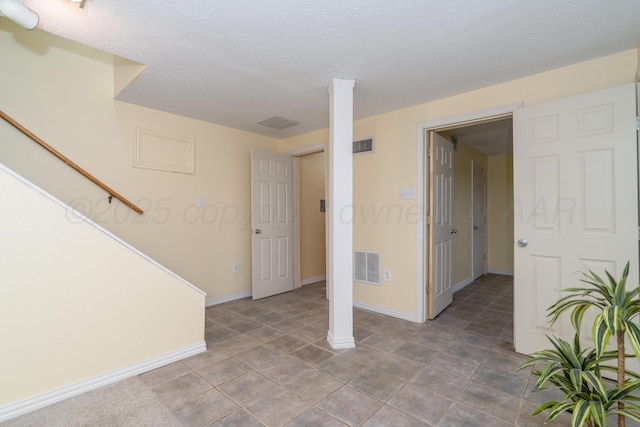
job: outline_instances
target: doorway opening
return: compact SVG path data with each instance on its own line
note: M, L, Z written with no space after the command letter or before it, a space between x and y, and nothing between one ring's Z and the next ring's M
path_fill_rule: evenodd
M295 224L294 232L295 236L294 242L295 248L295 282L298 287L326 281L327 237L327 229L325 217L327 177L327 168L324 143L296 150L290 153L293 158L294 184Z
M419 224L418 231L422 237L422 252L419 248L418 273L418 321L436 317L438 313L428 312L433 294L428 293L434 277L447 277L447 273L436 270L446 264L430 264L432 251L430 233L433 209L429 202L434 185L430 183L431 176L429 152L429 136L431 132L445 138L453 148L453 188L451 200L451 270L449 274L451 291L457 292L485 273L492 273L513 275L513 148L512 113L520 104L508 106L467 115L425 122L419 125L418 151L422 157L419 169L421 202L426 216L423 224Z

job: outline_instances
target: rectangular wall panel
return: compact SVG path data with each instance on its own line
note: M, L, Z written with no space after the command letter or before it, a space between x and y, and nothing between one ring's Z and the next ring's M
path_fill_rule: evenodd
M137 128L134 149L134 153L133 166L137 168L151 169L155 170L193 174L195 173L195 139L191 137L173 135L159 131Z

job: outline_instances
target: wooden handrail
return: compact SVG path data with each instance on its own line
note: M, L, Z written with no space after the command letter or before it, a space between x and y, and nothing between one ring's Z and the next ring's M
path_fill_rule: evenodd
M143 210L138 207L92 175L68 158L52 147L19 123L2 111L0 109L0 117L10 124L25 135L44 148L59 159L108 193L110 197L114 197L139 214L143 214Z

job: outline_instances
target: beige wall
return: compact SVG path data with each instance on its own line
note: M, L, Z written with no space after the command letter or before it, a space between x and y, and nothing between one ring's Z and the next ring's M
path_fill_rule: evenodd
M303 156L297 158L298 194L298 209L299 229L300 277L303 282L326 275L325 218L325 213L320 212L320 200L325 198L325 163L324 151Z
M452 282L454 286L472 280L473 252L472 177L473 161L487 169L487 156L466 145L463 141L459 141L454 156L453 198L452 203L453 227L458 231L452 237L452 253L453 261Z
M249 148L277 148L283 152L328 141L328 129L280 141L136 106L113 101L113 60L111 56L41 33L9 30L0 23L0 49L5 60L0 71L0 106L46 140L130 199L141 202L147 213L135 223L132 214L128 216L114 205L106 206L104 193L76 178L62 166L57 165L0 123L0 160L79 208L93 213L101 223L206 291L210 297L222 297L250 290L249 175ZM354 138L375 136L376 150L374 154L354 157L354 249L380 251L382 267L392 271L392 280L377 287L354 282L354 300L410 316L416 312L416 293L420 280L417 276L417 220L421 207L413 200L399 200L400 188L417 188L417 123L520 102L529 105L635 81L638 55L635 49L614 55L507 82L354 122ZM189 175L131 168L132 134L136 125L196 139L196 175ZM198 212L194 207L197 196L204 196L210 206ZM233 262L240 262L240 274L231 273ZM357 80L354 95L358 97Z
M513 192L513 155L511 153L497 156L489 156L488 161L487 184L487 244L488 248L487 259L487 267L489 272L513 274L514 268L514 261L513 257L514 251Z
M204 339L204 294L115 240L105 233L74 216L64 208L0 169L0 190L3 199L0 214L0 338L2 349L0 353L0 407L100 376L203 343Z
M417 241L416 212L421 212L415 201L399 200L400 188L417 187L417 124L426 121L494 108L519 102L530 105L636 81L637 55L635 49L625 52L468 92L431 102L354 122L354 138L375 136L376 152L370 155L354 156L354 202L356 213L354 224L354 249L380 251L383 267L392 270L392 280L376 287L354 282L354 299L400 313L415 314L418 282L416 253ZM328 130L323 130L281 141L279 150L284 151L328 141ZM358 81L353 95L358 98Z
M5 18L0 23L0 49L3 59L0 69L0 105L3 110L71 159L143 209L146 214L139 216L116 201L108 205L105 193L0 120L0 161L89 216L139 249L207 292L209 299L251 291L250 180L250 148L275 149L277 141L265 137L113 100L114 86L114 56L36 30L29 32L18 30ZM195 175L132 168L134 131L137 127L195 139ZM206 209L196 209L197 196L205 197ZM233 263L240 263L240 273L233 273Z

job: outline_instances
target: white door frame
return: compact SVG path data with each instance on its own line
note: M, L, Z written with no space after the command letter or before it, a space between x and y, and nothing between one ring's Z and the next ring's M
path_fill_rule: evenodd
M293 255L295 260L298 260L298 252L299 254L297 228L299 219L297 217L297 206L298 202L297 197L297 176L299 172L297 169L296 162L293 161L293 207L294 214L293 233ZM294 158L317 153L322 152L326 153L327 149L327 143L320 143L291 150L288 154ZM324 157L324 180L325 196L326 198L328 187L328 159L326 155ZM326 244L325 265L328 265L330 247ZM294 277L297 277L299 265L298 265L297 261L294 264ZM325 221L325 242L328 242L328 228ZM328 297L329 288L327 285L327 299Z
M426 217L428 197L428 166L426 154L428 142L427 131L435 131L447 127L469 124L512 115L513 111L524 106L523 102L511 104L454 116L424 121L417 124L417 164L416 203L422 213L418 218L416 226L417 255L416 306L416 322L425 322L427 314L426 305L426 291L428 270L426 261L428 240L427 238Z

